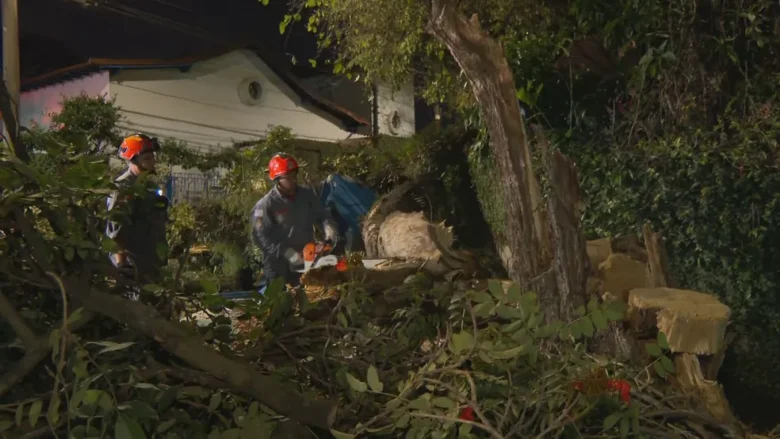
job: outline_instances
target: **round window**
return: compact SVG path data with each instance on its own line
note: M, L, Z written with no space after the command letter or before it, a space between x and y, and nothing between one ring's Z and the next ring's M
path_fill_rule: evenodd
M238 94L241 101L246 105L253 106L261 102L263 97L263 89L260 81L256 78L248 78L241 82L238 87Z
M392 115L391 120L391 124L392 128L396 129L400 128L401 123L401 119L399 114L396 110Z
M249 97L254 100L259 100L262 95L262 88L259 82L257 81L253 81L249 83L248 87Z

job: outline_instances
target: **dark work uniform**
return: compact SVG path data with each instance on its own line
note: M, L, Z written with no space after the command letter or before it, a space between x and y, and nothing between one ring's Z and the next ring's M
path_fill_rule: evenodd
M336 236L335 224L317 196L310 188L298 186L295 196L288 198L284 197L276 186L255 204L251 218L253 229L253 241L263 252L263 266L266 279L269 283L277 277L282 276L289 283L296 283L298 276L292 271L285 253L294 252L300 253L306 244L314 241L313 224L321 224L327 235Z
M117 243L119 248L127 252L129 263L133 265L137 271L139 278L144 282L152 282L159 277L160 269L167 264L167 248L166 227L168 200L152 182L148 182L142 194L127 194L122 190L130 188L139 178L128 170L114 181L120 190L109 197L107 203L109 212L119 203L126 204L128 216L125 221L117 222L109 220L106 229L106 235ZM111 254L112 263L117 264L116 255Z

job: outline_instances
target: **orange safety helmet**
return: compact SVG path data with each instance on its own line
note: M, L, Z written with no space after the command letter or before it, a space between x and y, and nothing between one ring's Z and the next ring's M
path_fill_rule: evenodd
M268 167L269 176L271 180L275 180L280 177L287 174L298 170L299 166L296 160L287 154L280 153L273 156L270 161Z
M159 151L160 147L156 138L152 138L143 134L134 134L124 139L118 150L120 158L130 161L140 155L147 153L151 153Z

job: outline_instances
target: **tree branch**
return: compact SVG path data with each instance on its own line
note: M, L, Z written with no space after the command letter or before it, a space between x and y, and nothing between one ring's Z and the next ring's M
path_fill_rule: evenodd
M37 336L24 320L13 305L1 291L0 294L0 314L6 319L17 335L27 347L34 345L37 339Z
M42 361L46 358L51 350L50 340L51 336L51 332L43 336L37 337L33 343L29 344L25 344L27 348L24 357L0 378L0 399L16 385L20 382ZM71 332L75 332L91 320L95 316L89 312L83 312L79 319L70 323L69 327ZM59 329L62 325L62 321L53 326ZM73 318L75 312L69 315L69 319Z
M227 358L205 345L201 338L190 333L183 325L166 320L153 308L143 304L93 290L85 285L75 285L71 284L66 288L70 293L81 300L88 309L103 314L140 332L160 343L164 349L190 364L225 382L232 388L259 401L275 411L305 425L328 429L334 424L337 408L336 404L330 401L316 400L308 400L296 391L272 378L258 372L249 363L236 359Z

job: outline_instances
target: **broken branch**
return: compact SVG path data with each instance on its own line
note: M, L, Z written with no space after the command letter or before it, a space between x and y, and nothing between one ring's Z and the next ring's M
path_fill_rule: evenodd
M13 305L1 291L0 293L0 314L6 319L17 335L27 347L29 347L35 344L37 337L33 330L28 325Z
M166 320L153 308L143 304L83 287L77 288L71 286L66 289L80 299L90 310L101 313L142 333L158 342L164 349L190 364L225 382L231 387L253 398L279 413L305 425L328 429L333 425L338 407L334 402L321 400L309 400L287 386L257 371L247 362L225 357L204 344L200 337L192 335L183 325Z

